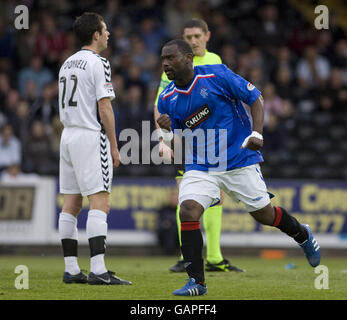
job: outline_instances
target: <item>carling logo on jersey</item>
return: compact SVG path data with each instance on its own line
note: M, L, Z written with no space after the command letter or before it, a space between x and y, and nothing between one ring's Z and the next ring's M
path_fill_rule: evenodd
M207 104L205 104L200 108L192 115L188 117L188 118L184 120L184 123L187 128L192 129L196 127L208 118L211 114L211 112Z

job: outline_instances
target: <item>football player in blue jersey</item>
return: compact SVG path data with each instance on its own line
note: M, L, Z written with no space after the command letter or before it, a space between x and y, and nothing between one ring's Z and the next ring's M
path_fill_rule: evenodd
M282 207L272 206L265 182L262 176L259 164L263 159L259 150L264 146L262 137L264 116L263 99L259 90L246 80L232 72L228 67L222 64L216 65L193 66L193 53L188 43L180 39L167 42L162 49L161 59L163 68L168 78L173 81L160 94L158 105L160 116L157 121L163 132L164 142L173 148L174 134L181 136L185 141L185 172L179 190L182 247L181 248L189 281L181 288L172 293L181 296L203 295L207 293L204 275L202 252L203 240L200 228L200 217L207 208L219 202L220 188L229 196L244 203L247 210L255 220L262 224L276 227L294 239L302 248L311 266L316 267L320 262L320 249L308 226L301 224ZM243 103L250 106L251 118L247 112Z

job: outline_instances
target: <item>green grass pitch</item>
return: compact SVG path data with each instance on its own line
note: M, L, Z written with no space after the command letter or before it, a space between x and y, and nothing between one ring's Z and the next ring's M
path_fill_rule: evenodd
M79 284L63 284L62 279L64 267L63 257L26 257L0 256L0 300L143 300L182 300L182 297L176 297L172 295L172 291L184 285L188 277L185 273L170 273L168 269L175 261L177 257L106 257L106 264L109 270L115 271L118 276L133 282L133 286L94 286ZM280 260L264 260L259 257L232 257L231 262L247 271L242 273L205 272L208 291L207 296L183 298L189 300L310 300L347 300L347 258L323 258L321 264L328 267L328 289L315 289L315 280L320 274L315 273L315 269L309 266L305 258L287 258ZM15 281L19 274L14 273L17 265L24 265L28 267L29 273L29 288L19 290L15 288ZM79 262L81 268L89 271L89 259L85 257L80 257ZM285 265L289 263L295 264L296 268L292 269L285 269Z

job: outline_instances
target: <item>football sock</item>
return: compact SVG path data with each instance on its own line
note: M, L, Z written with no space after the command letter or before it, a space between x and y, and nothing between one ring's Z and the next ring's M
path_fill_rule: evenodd
M220 239L222 223L222 211L223 209L221 205L217 206L210 207L204 212L203 217L203 221L207 244L206 245L206 259L209 263L216 264L222 261L223 259L220 246Z
M107 214L101 210L89 210L86 227L86 231L89 243L91 259L90 266L90 271L96 274L101 274L107 272L106 265L105 267L104 257L106 245L107 225Z
M292 216L288 214L286 210L280 207L276 206L274 207L275 215L275 219L273 225L291 237L295 239L294 240L300 244L304 242L308 239L308 234L306 229Z
M178 231L179 244L180 248L182 246L181 235L181 224L179 212L180 212L180 205L177 205L176 214L177 229ZM181 252L181 254L179 260L183 260L183 256Z
M204 284L204 274L202 254L203 244L203 240L200 228L200 221L194 221L192 222L181 222L181 229L182 245L181 249L184 259L186 271L189 276L195 279L196 283Z
M69 213L61 212L59 216L58 224L58 228L59 234L61 240L64 258L65 266L65 271L73 275L80 273L80 269L77 260L78 252L77 248L78 244L77 237L78 239L77 226L77 219L73 215Z

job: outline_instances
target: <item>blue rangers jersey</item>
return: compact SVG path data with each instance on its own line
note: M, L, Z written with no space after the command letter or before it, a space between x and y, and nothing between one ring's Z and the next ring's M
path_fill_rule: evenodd
M206 171L226 171L255 164L263 161L260 151L253 151L246 148L240 149L244 139L252 133L252 124L243 102L250 106L257 100L261 93L252 84L233 72L224 64L213 65L195 66L194 71L194 76L190 84L185 87L178 87L173 80L163 91L160 95L158 103L158 109L161 114L168 114L172 123L172 129L174 133L184 137L185 143L185 171L193 170Z

